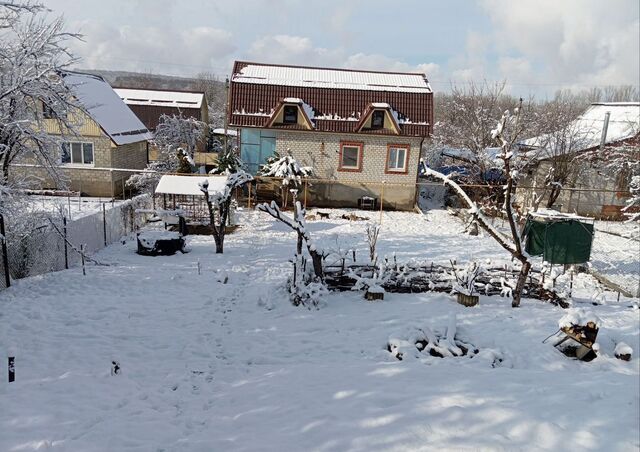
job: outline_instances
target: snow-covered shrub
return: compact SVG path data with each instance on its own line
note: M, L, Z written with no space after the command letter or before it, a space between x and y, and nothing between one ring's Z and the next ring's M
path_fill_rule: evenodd
M366 225L367 241L369 250L370 262L373 265L375 265L377 260L377 254L376 252L377 242L380 230L380 225L374 223Z
M475 282L482 270L480 265L475 262L470 262L461 270L456 270L455 266L452 265L453 273L455 280L452 287L452 291L455 293L459 293L470 296L475 294Z
M244 163L239 157L237 148L230 148L225 151L223 150L219 153L216 161L213 165L213 169L208 173L213 174L225 174L238 172L244 168Z
M288 192L289 187L296 188L302 184L302 178L312 176L312 168L300 165L298 161L294 159L291 155L286 155L269 161L259 169L258 175L266 177L270 177L281 178L282 199L284 200L284 206L287 206Z

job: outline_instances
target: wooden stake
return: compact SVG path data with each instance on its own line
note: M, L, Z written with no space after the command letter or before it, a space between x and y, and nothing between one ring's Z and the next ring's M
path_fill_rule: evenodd
M381 193L380 202L380 217L379 221L380 225L382 225L383 219L383 207L384 191L385 181L382 181Z
M80 246L81 255L81 259L83 276L86 276L85 261L85 253L84 255L85 246L86 245L82 244Z
M304 207L306 211L307 205L307 178L305 178L304 181Z
M15 357L10 356L9 358L8 356L8 382L10 383L15 381Z

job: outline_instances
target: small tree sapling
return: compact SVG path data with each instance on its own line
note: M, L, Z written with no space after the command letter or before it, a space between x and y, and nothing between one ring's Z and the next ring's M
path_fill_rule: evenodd
M253 176L241 170L240 172L229 174L224 189L220 192L209 192L209 183L207 179L199 183L199 187L205 197L205 201L207 205L209 214L210 224L211 225L216 246L216 253L223 253L224 245L225 231L231 205L233 192L237 188L253 180Z

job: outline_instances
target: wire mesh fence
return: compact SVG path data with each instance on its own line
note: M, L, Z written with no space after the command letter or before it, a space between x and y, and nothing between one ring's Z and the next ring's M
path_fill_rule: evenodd
M117 241L140 228L146 220L146 216L137 214L136 209L148 209L151 204L151 196L142 195L120 203L102 203L93 212L70 221L66 211L46 211L34 213L6 221L6 252L2 252L0 262L1 278L0 289L7 287L10 281L70 268L81 263L83 254L87 256Z
M628 223L595 221L595 232L591 256L591 263L592 273L608 286L629 296L640 297L640 232L637 225Z

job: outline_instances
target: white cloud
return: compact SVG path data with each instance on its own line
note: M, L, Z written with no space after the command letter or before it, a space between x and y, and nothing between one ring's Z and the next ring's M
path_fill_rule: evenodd
M537 68L536 78L541 83L569 85L600 84L638 84L640 59L638 0L562 0L538 0L534 2L517 2L506 0L482 0L482 4L491 17L494 27L493 37L495 48L499 54L505 55L516 52L519 63L504 61L500 69L507 78L521 77L525 59L531 69Z
M118 68L122 70L155 71L160 73L183 74L193 74L210 68L225 67L229 65L230 57L236 48L231 33L225 30L208 27L196 27L169 33L162 27L149 26L141 27L124 26L112 27L101 22L86 21L71 24L71 29L79 29L84 35L84 42L73 43L72 51L83 59L81 66L89 68Z

